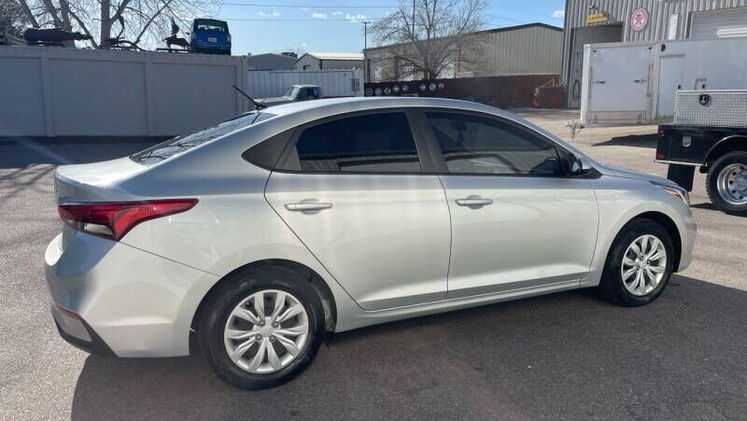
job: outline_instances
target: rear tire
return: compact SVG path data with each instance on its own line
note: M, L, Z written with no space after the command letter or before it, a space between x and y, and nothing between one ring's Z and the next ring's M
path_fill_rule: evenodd
M657 222L641 217L630 222L621 229L613 243L608 256L599 289L604 298L614 303L626 306L641 306L652 302L657 299L668 283L673 271L673 262L675 258L672 240L667 230Z
M321 299L308 281L295 272L283 266L263 265L239 273L225 280L208 298L198 328L198 339L201 351L215 372L221 379L238 388L249 390L273 387L288 382L303 372L313 360L322 342L324 331L324 315Z
M712 203L719 209L727 213L740 214L747 214L747 152L739 151L729 153L716 160L714 164L709 169L706 181L707 192Z

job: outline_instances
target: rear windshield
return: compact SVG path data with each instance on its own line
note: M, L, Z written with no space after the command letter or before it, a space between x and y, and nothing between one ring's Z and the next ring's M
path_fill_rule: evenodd
M227 32L227 25L225 22L215 21L195 21L196 30L203 31L212 31Z
M151 165L162 161L179 154L236 130L273 117L276 115L265 112L249 112L222 122L216 125L185 136L176 137L130 156L130 159L144 165Z

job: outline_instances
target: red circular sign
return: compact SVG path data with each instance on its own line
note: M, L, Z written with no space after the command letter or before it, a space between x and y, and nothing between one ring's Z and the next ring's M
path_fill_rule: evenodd
M634 31L641 31L646 27L649 20L649 13L646 8L641 7L636 9L635 9L631 15L630 21L631 27Z

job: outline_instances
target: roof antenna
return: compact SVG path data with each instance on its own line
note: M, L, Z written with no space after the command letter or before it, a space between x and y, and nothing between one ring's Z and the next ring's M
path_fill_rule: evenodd
M239 88L234 84L233 83L233 88L249 100L254 106L256 110L260 110L268 107L268 106L253 99L247 94L242 90Z

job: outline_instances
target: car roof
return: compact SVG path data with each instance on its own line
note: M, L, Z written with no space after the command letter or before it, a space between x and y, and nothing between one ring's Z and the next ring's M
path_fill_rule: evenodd
M296 102L274 106L264 111L276 115L284 115L312 111L322 114L335 114L352 111L361 111L385 108L428 107L441 108L449 108L487 112L503 116L508 114L497 108L474 102L454 99L413 97L344 97L342 98L335 98Z

